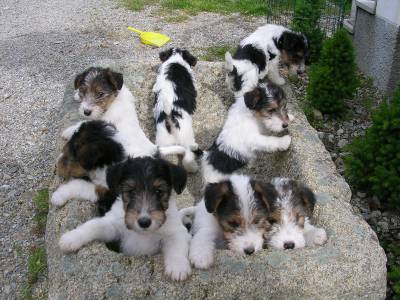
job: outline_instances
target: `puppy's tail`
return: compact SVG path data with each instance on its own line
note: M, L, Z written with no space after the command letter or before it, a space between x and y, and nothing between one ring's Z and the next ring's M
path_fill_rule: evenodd
M234 68L232 56L229 51L225 53L225 67L228 72L232 72Z
M161 156L174 155L184 155L186 150L184 147L177 145L173 145L175 146L162 146L158 147L158 150Z

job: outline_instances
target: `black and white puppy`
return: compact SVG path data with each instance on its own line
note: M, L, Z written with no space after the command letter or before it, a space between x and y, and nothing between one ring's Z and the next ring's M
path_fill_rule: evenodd
M244 175L232 175L226 180L220 182L208 184L205 189L204 199L195 206L193 225L193 236L190 247L189 256L192 263L195 267L204 269L210 267L214 260L214 251L217 243L221 240L225 240L228 246L228 248L240 254L250 255L262 249L264 245L264 236L270 227L268 219L271 212L273 202L276 201L276 192L273 186L269 183L265 183Z
M162 250L164 256L165 274L175 280L184 280L191 274L191 267L188 258L190 235L182 222L182 218L177 208L175 199L176 195L181 193L185 187L187 177L184 169L159 158L146 157L130 159L109 167L107 174L107 183L110 188L118 197L109 211L102 217L93 218L75 229L65 233L60 238L59 245L62 251L69 252L78 250L93 241L112 242L117 242L122 253L133 256L152 255Z
M251 90L257 85L258 81L263 79L266 75L275 83L281 85L286 82L279 74L279 65L281 61L288 67L291 73L303 73L305 70L305 61L308 51L308 46L306 37L302 34L294 32L285 27L277 25L268 24L258 28L256 31L241 41L236 53L232 56L228 51L225 56L226 79L229 88L234 92L236 96L240 96Z
M229 110L227 118L223 127L219 135L213 144L204 154L202 160L202 166L204 183L217 182L224 180L228 176L254 159L257 152L268 152L283 151L288 149L291 142L291 138L289 133L281 137L273 136L286 130L292 117L288 115L284 92L280 87L272 83L260 84L253 90L238 98Z
M314 193L308 188L293 180L286 178L273 178L272 183L277 193L276 200L272 203L271 208L272 213L269 215L270 230L266 232L266 240L269 247L279 249L293 249L302 248L308 246L321 245L325 243L327 239L327 235L324 229L315 227L312 223L312 219L314 208L316 201Z
M195 155L191 150L197 150L198 146L195 141L192 125L192 117L196 109L196 100L197 92L195 86L195 82L191 68L196 65L197 60L189 51L177 48L172 48L159 53L159 57L162 62L156 82L153 88L155 101L154 106L154 116L156 123L156 145L161 146L180 145L185 147L186 151L182 161L184 168L190 172L195 172L199 169L195 159Z

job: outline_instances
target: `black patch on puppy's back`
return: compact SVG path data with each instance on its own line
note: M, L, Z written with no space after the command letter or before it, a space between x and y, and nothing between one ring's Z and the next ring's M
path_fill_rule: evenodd
M99 120L84 122L71 138L68 142L68 146L69 150L84 169L88 170L88 171L103 167L122 160L124 156L124 151L122 145L117 142L112 138L116 133L116 129L112 124Z
M253 46L249 44L248 44L243 47L239 46L236 52L233 57L233 58L238 60L242 59L246 59L250 61L258 67L260 73L262 71L266 68L266 57L262 50L260 50Z
M245 166L247 163L246 159L238 159L229 155L223 151L219 150L219 146L215 141L212 146L209 148L208 153L207 159L210 164L218 171L224 174L229 174Z
M197 92L194 86L193 80L190 74L186 68L178 63L170 63L167 73L167 79L174 83L174 90L177 96L177 100L175 100L173 104L181 108L191 115L195 112L196 108L196 102Z

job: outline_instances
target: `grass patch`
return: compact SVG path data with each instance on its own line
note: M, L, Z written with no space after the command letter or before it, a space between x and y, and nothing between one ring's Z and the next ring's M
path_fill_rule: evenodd
M249 16L262 16L267 14L268 7L266 0L193 0L161 0L157 1L153 0L123 0L123 4L129 9L137 11L137 10L141 10L147 5L158 4L165 8L172 9L178 9L183 10L191 14L196 14L200 12L211 12L228 14L229 13L240 13Z
M49 208L48 202L49 196L49 192L47 188L38 191L33 200L35 206L36 212L35 216L33 218L34 223L34 227L33 231L37 234L42 235L40 234L44 234L46 227L48 210Z
M183 15L179 15L167 16L164 18L163 19L164 22L169 23L181 23L186 21L190 18L189 17L188 15L181 14Z
M199 60L208 61L223 61L225 58L225 53L228 51L233 54L236 50L236 47L229 45L223 45L221 46L213 46L206 48L201 49L203 53L202 55L199 55Z
M31 249L28 259L28 278L27 282L22 291L22 299L27 300L36 299L33 295L33 289L34 285L38 280L42 276L47 272L47 262L46 251L44 246L38 246L40 247L35 247Z

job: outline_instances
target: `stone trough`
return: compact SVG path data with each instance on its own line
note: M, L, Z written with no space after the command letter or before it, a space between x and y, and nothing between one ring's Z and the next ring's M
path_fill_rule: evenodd
M189 279L181 283L173 282L164 276L161 256L132 258L108 250L104 244L95 242L75 253L63 255L57 245L60 235L89 219L96 214L95 206L87 201L71 200L61 209L50 208L46 236L48 261L49 299L251 299L274 298L384 298L386 289L386 257L376 235L361 217L353 213L350 203L351 191L344 179L338 175L329 154L319 139L316 132L309 124L293 98L290 88L286 86L289 102L289 108L296 118L290 129L293 138L290 150L284 153L262 155L246 172L269 178L273 176L286 176L301 180L316 192L318 200L314 215L317 225L326 228L329 238L324 246L304 249L283 251L265 250L253 256L244 258L226 250L217 250L215 265L208 270L195 270ZM194 128L198 142L203 149L209 147L222 126L228 108L232 102L232 98L226 90L222 63L199 63L195 68L198 92L198 108L194 118ZM156 77L157 65L153 63L135 63L127 61L112 62L104 61L99 65L109 66L123 73L125 83L133 92L138 101L136 107L142 126L153 141L154 127L152 116L152 104L151 89ZM177 198L180 207L192 205L200 196L200 174L190 176L188 186L184 193ZM77 112L78 103L74 102L72 95L72 87L68 85L61 113L64 127L79 119ZM56 178L54 182L54 188L61 182ZM62 143L61 138L59 144L61 150Z

